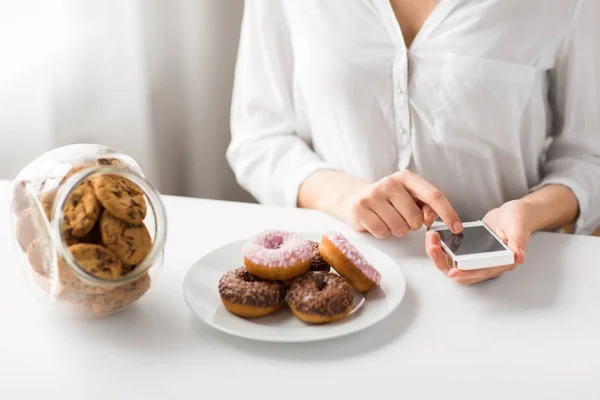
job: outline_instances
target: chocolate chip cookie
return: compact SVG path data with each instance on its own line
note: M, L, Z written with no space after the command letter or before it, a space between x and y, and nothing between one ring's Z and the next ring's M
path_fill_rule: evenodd
M97 198L105 208L115 217L131 224L141 224L146 216L146 204L144 195L140 188L128 179L114 175L103 175L93 179L93 184Z
M152 247L152 239L146 227L143 223L138 225L128 223L117 218L105 210L101 215L99 224L103 244L117 255L123 264L129 266L138 264L146 258Z
M82 237L77 237L72 234L66 235L65 239L68 246L79 243L101 244L100 230L98 224L94 224L91 230L86 234ZM45 214L49 221L51 221L53 212L54 203L58 189L59 188L55 188L40 194L40 202L42 205Z
M92 285L78 278L67 263L62 258L58 258L58 262L57 275L60 292L69 291L74 293L97 294L102 294L112 289L112 287L103 287L95 285Z
M78 238L84 237L92 230L100 215L102 209L100 203L96 197L91 182L87 180L83 182L69 194L63 206L63 219L61 229L64 236L67 240L73 237Z
M121 275L121 263L116 255L108 249L98 245L90 244L76 244L69 247L69 250L77 263L87 272L96 277L104 279L118 279Z
M92 306L93 311L100 315L108 315L118 311L137 301L149 288L151 280L147 273L135 281L118 287L102 295L97 296Z
M97 297L92 304L92 310L96 313L100 315L109 315L114 313L124 308L128 305L127 300L127 294L118 288Z
M126 305L132 304L142 297L146 293L150 287L151 281L150 275L146 274L141 277L135 281L128 284L123 287L123 289L127 294Z

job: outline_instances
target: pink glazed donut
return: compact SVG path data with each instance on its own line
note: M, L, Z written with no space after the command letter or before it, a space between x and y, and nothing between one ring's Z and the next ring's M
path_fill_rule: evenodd
M248 240L244 245L243 249L244 263L247 270L253 275L266 280L287 280L292 279L302 274L308 270L310 266L310 261L313 255L313 249L309 241L303 239L301 235L291 232L280 230L270 230L263 232Z
M360 292L367 292L381 282L381 275L365 258L342 234L335 232L326 232L319 245L319 250L324 260L334 268L339 274L347 279L351 283L354 288Z

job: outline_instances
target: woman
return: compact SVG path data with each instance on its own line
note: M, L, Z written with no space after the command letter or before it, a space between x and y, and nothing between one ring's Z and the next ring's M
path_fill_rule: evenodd
M452 268L436 233L427 233L426 251L436 266L451 278L465 285L496 277L524 262L527 242L533 231L557 229L573 222L578 233L589 233L600 220L600 28L595 19L600 15L600 2L593 0L488 0L483 2L463 0L355 0L351 1L313 0L246 0L232 106L232 140L227 156L240 184L263 203L319 209L377 237L401 236L432 223L437 216L456 233L462 230L461 221L483 219L501 236L516 255L516 265L467 272Z

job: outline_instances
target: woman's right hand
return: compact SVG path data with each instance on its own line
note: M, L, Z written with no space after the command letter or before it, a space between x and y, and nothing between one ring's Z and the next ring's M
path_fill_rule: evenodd
M367 231L380 239L391 235L402 237L412 231L420 229L423 225L431 226L438 216L455 233L462 233L462 224L456 212L444 194L437 188L416 174L408 170L403 170L386 177L372 184L367 184L348 194L342 202L342 210L345 215L344 219L355 229L361 231Z
M455 233L462 232L462 224L456 212L440 190L416 174L408 170L402 170L373 183L368 183L338 172L330 171L318 171L306 180L300 188L298 202L300 207L320 209L347 223L358 231L367 231L380 239L392 235L401 237L412 231L419 229L424 225L430 226L438 216Z

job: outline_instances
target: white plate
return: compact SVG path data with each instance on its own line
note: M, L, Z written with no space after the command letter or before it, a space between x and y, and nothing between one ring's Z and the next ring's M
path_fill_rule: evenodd
M310 342L340 337L360 331L372 326L387 317L402 301L406 288L406 281L401 269L389 256L379 250L356 239L351 241L380 272L382 276L381 285L367 293L365 301L361 303L362 295L358 294L355 298L355 304L360 304L351 315L337 322L323 325L307 325L295 317L286 306L273 315L257 319L244 319L229 313L221 303L218 291L218 280L228 271L243 266L242 248L245 240L236 241L219 248L206 255L193 265L186 275L183 288L185 302L194 313L205 323L225 333L248 339L270 342ZM312 233L302 234L308 240L320 241L322 235Z

